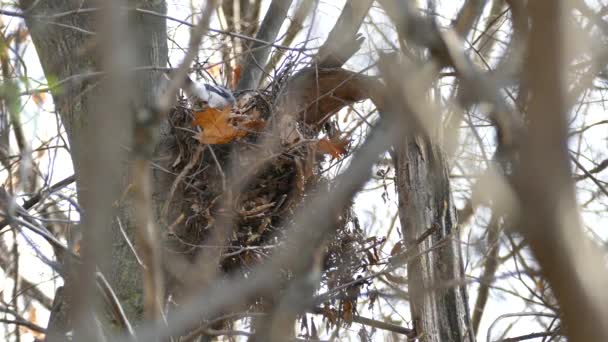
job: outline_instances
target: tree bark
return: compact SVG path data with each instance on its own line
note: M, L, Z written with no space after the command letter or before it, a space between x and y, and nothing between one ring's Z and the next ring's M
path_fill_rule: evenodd
M411 312L415 330L421 341L430 342L475 341L471 331L466 290L462 284L465 280L458 235L456 212L451 197L447 166L444 154L429 138L417 134L407 137L402 144L396 147L396 184L399 201L399 213L407 255L411 256L407 265Z
M94 122L105 118L94 118L95 105L104 94L102 88L95 86L100 80L92 75L99 71L103 72L101 57L95 47L101 44L97 35L86 33L96 31L96 12L76 13L46 20L46 15L96 7L94 2L65 0L49 1L20 0L19 5L27 14L25 19L45 74L50 86L56 108L66 128L72 154L73 165L78 181L77 186L79 201L83 199L83 184L80 178L86 159L91 157L92 146L84 132L90 131ZM108 267L103 269L130 319L135 322L141 319L142 307L141 270L120 231L116 220L112 218L108 232L111 249L107 254L113 260L104 262ZM127 40L132 43L133 61L136 66L165 66L167 58L166 19L133 12L128 13L128 32L124 33ZM124 130L129 134L135 111L153 107L160 73L151 69L134 72L128 76L133 89L124 89L130 93L129 103L134 109L120 114L125 116L120 122L128 127ZM133 0L126 2L125 7L138 7L161 13L166 13L166 5L164 0ZM132 235L130 204L126 200L116 212L128 234ZM128 163L124 161L119 165L119 179L115 181L124 189L128 183ZM52 84L67 79L55 88ZM117 132L107 132L109 137ZM124 141L131 142L127 136Z
M523 86L530 91L527 99L527 128L519 141L520 155L514 161L515 192L519 201L520 219L518 226L549 283L561 310L561 324L569 341L608 341L608 328L605 323L608 319L608 297L605 290L608 285L606 273L605 250L589 240L581 220L572 177L568 131L572 110L567 102L568 77L566 72L568 43L563 37L569 35L569 18L564 15L573 11L568 1L534 1L527 3L530 16L531 28L527 44Z
M251 52L247 54L241 78L237 86L237 90L255 89L259 83L271 50L272 46L259 43L255 43L250 45ZM288 10L293 0L273 0L266 14L259 30L256 36L257 39L265 41L269 43L274 43L278 35L280 29L287 16Z

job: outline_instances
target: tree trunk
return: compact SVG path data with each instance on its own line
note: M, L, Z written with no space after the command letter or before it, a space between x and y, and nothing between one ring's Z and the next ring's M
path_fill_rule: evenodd
M407 265L411 312L415 330L421 341L430 342L474 341L474 337L471 333L467 297L463 282L465 281L457 228L457 220L451 196L447 167L444 154L435 143L421 135L406 137L406 142L396 148L396 184L399 201L399 215L407 254L410 258Z
M84 132L90 131L95 121L112 120L113 113L109 113L107 118L92 117L98 108L94 107L104 95L102 87L98 87L99 77L91 77L92 72L102 71L102 57L97 52L103 38L86 32L97 32L96 19L99 15L96 11L66 15L51 20L61 25L51 24L39 18L52 14L97 7L95 2L62 0L46 1L21 0L19 5L27 14L25 19L45 74L50 86L56 108L66 128L72 154L73 165L78 181L77 186L79 202L83 201L83 183L81 177L86 160L92 158L92 144ZM130 319L135 322L141 319L142 307L141 270L119 229L117 220L112 217L108 229L110 251L106 252L111 262L106 261L104 271ZM130 11L127 15L128 29L121 44L132 43L133 63L137 66L165 66L167 59L166 19ZM123 85L129 93L129 105L135 108L121 113L120 124L126 127L123 132L132 133L133 112L153 107L160 73L151 69L129 73L129 84ZM134 0L126 2L125 7L138 7L161 13L166 13L166 3L162 0ZM122 224L128 235L132 235L131 208L127 200L117 211L116 216L121 218ZM123 189L127 187L129 163L123 161L118 167L119 179L114 181ZM106 132L109 139L116 139L117 132ZM53 88L53 81L63 81L59 86ZM130 142L131 138L127 137L123 141ZM120 148L130 148L129 144Z
M251 52L247 56L243 69L241 79L237 86L237 90L255 89L259 83L271 50L270 46L259 43L255 43L250 46ZM259 30L256 36L257 39L267 42L274 43L278 35L280 29L287 16L288 11L293 0L274 0L270 5Z

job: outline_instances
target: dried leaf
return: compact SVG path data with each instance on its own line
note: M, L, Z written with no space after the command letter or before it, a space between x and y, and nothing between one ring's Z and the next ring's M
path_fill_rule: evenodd
M221 77L222 69L222 64L216 64L207 69L207 71L214 79L218 79Z
M391 250L390 255L393 256L400 254L404 251L404 246L402 242L400 241L396 243Z
M210 108L203 111L194 113L195 119L192 124L203 128L203 131L195 136L202 144L225 144L231 142L237 138L245 136L248 132L239 130L229 122L231 110L228 108L221 110Z
M81 241L83 240L79 239L75 241L72 248L73 249L73 253L80 256L81 255L82 245Z
M18 42L22 42L26 41L29 36L29 32L26 26L20 26L17 31L16 33L16 37Z
M241 78L242 72L242 65L239 64L235 66L235 67L233 70L233 88L236 88L236 86L239 82Z
M21 333L29 333L33 335L36 340L40 339L40 340L44 339L45 335L45 334L29 328L24 326L20 326L19 330L20 328ZM38 319L37 314L37 309L33 306L28 309L28 320L32 323L39 326L41 325Z
M44 102L46 98L46 94L41 92L36 92L32 95L32 99L36 105L41 106Z
M351 323L353 319L354 310L352 301L348 300L344 300L346 301L343 301L343 310L342 317L346 322Z
M347 154L346 146L351 142L347 139L333 138L335 139L321 138L318 143L318 148L322 153L326 154L330 154L333 158L338 159L343 155Z
M266 123L264 120L260 119L255 119L251 118L253 119L246 119L242 121L239 125L243 130L250 131L260 131L265 127Z
M222 110L211 108L206 109L206 110L194 113L195 120L193 121L193 125L201 127L203 131L195 136L202 144L224 144L229 143L238 138L245 137L248 133L262 130L265 127L266 123L263 119L253 118L247 115L232 115L232 108L226 108Z
M337 321L337 316L336 311L332 309L326 304L324 304L324 306L322 310L322 314L324 318L326 318L331 325L335 325Z

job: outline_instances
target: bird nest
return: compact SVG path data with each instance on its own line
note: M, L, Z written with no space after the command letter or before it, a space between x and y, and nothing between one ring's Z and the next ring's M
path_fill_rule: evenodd
M219 269L224 272L249 272L253 266L264 262L283 241L286 229L292 222L294 213L302 206L304 198L321 188L331 187L331 181L322 176L322 164L328 154L319 152L319 130L295 120L297 138L276 129L281 125L276 113L276 96L266 93L252 92L238 95L236 106L229 111L195 112L182 100L169 114L169 134L173 142L170 148L171 161L167 167L174 177L164 214L168 229L166 236L172 250L178 251L193 261L207 245L222 245ZM324 299L323 314L331 325L345 317L347 322L355 310L358 290L362 284L356 277L375 259L370 250L370 240L365 237L350 209L346 208L334 235L326 246L322 287L328 289L343 288ZM208 139L222 138L223 131L228 136L224 141L214 143ZM290 276L290 271L283 272L286 281Z

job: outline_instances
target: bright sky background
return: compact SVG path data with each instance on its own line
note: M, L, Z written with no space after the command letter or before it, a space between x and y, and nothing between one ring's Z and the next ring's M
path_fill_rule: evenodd
M356 197L355 209L364 228L384 236L396 212L396 199L392 183L388 185L388 197L383 197L384 189L377 181L372 181L366 186L367 190ZM30 145L35 147L57 135L57 123L51 98L47 95L42 105L36 104L31 97L22 97L24 127L31 138ZM481 324L479 340L484 342L485 331L502 315L532 310L521 299L493 290ZM57 286L61 284L61 279L54 278L48 267L39 261L34 248L21 248L21 271L24 277L35 282L41 282L40 287L51 296ZM341 10L344 1L321 1L319 6L311 36L315 39L308 46L318 46L323 42ZM48 183L52 184L73 174L68 152L59 149L56 153L46 153L42 158L41 168L50 176ZM369 53L377 48L389 48L372 25L365 25L360 31L368 38L361 52L346 65L353 70L359 70L372 63L374 55ZM598 126L585 136L585 141L573 141L570 148L588 150L595 160L606 158L608 149L605 126ZM512 333L516 335L545 330L537 323L537 317L516 319L508 318L500 320L493 329L494 336L501 333L512 323ZM599 203L592 207L597 212L585 211L583 215L586 225L606 243L608 235L605 229L608 217L605 205ZM23 58L27 61L28 77L46 83L33 45L28 44ZM462 1L437 1L440 14L438 21L447 25ZM168 0L169 16L186 19L193 8L184 1ZM188 46L189 28L182 26L176 26L174 22L168 21L170 36L181 46ZM586 123L604 120L605 116L601 103L591 103L580 109L587 112ZM385 31L387 37L394 38L394 34L382 12L377 7L370 12L370 20ZM495 286L519 293L528 292L523 283L506 277L496 281ZM53 255L50 247L42 240L31 234L26 235L44 255ZM391 317L409 326L409 308L405 305L395 308L400 312ZM387 254L398 239L399 223L398 220L383 251ZM184 55L170 42L170 62L176 66ZM498 274L505 274L516 270L515 264L510 260L500 267ZM494 140L492 129L481 130L483 140L490 146ZM49 312L38 307L38 323L45 327ZM21 24L21 19L2 16L3 23L11 27ZM474 282L469 286L470 306L474 306L477 287ZM12 280L0 273L0 288L11 288ZM580 203L588 200L592 194L582 188L578 193ZM478 256L468 255L467 271L471 269L472 263L480 261ZM474 228L463 230L461 238L466 241L470 233L480 232ZM489 216L482 209L474 219L481 222ZM456 179L453 188L464 188L466 180ZM363 111L369 110L371 104L363 103L355 106ZM11 291L4 291L4 300L11 300ZM362 308L361 315L371 317L371 313ZM383 341L383 334L377 333L374 340ZM264 14L270 1L266 1L260 13ZM351 328L355 335L359 328L355 323ZM458 206L462 204L462 196L456 196ZM213 28L221 28L215 19L212 23ZM219 55L215 55L210 62L219 62ZM536 287L529 280L525 283L532 288ZM592 164L583 160L583 164L589 168ZM31 82L28 87L34 88L38 85ZM206 40L204 47L214 43ZM474 162L469 167L478 168ZM28 242L22 241L21 246L25 246ZM583 120L580 116L573 120ZM7 177L1 172L0 177ZM73 212L76 219L77 213Z

